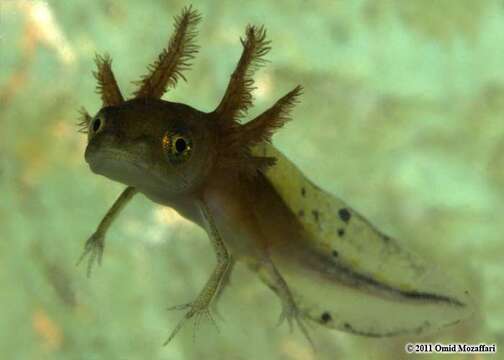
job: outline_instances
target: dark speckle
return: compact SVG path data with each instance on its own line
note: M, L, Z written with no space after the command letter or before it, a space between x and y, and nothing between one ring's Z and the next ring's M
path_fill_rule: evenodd
M390 237L385 235L382 236L383 241L387 243L388 242L390 241Z
M343 325L345 329L350 330L352 329L351 325L348 323L344 323Z
M419 334L421 334L426 328L430 327L430 323L429 321L425 321L421 326L416 329L416 333Z
M327 323L332 320L332 318L330 314L328 313L330 312L325 312L321 314L321 320L323 324Z
M345 230L343 229L338 229L338 233L337 231L339 237L343 237L345 233Z
M303 186L301 189L301 194L304 198L306 195L306 190Z
M304 215L304 210L302 209L298 211L298 216L303 217L304 217L305 213Z
M343 222L348 223L350 221L351 215L351 214L348 209L344 208L343 208L339 210L338 215L339 213L340 218Z
M338 251L334 250L333 249L332 254L334 257L338 257L339 255Z
M320 221L319 220L319 214L318 210L312 210L312 214L316 222Z

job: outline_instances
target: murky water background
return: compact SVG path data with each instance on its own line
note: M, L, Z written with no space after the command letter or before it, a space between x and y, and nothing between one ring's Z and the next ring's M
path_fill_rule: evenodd
M273 43L269 64L257 74L256 104L252 117L299 83L305 86L305 95L293 114L293 120L275 136L274 143L323 188L337 194L387 232L417 246L426 256L437 258L446 268L469 285L477 305L474 317L460 325L420 338L366 339L314 327L319 359L403 359L405 342L441 342L498 343L504 351L504 273L502 264L504 223L504 7L502 1L443 0L279 1L191 1L204 15L198 42L203 45L186 82L165 96L208 112L217 105L241 51L239 40L247 23L264 24ZM243 267L238 267L219 307L224 320L217 319L218 333L210 322L203 320L193 340L193 330L188 325L168 348L160 346L182 314L167 312L166 307L192 300L204 283L215 261L205 233L170 210L138 197L127 208L109 234L103 265L87 280L84 267L74 266L85 241L123 187L91 173L83 159L86 138L76 132L77 109L83 105L93 114L100 106L92 74L94 53L108 52L124 95L130 93L140 75L166 43L172 29L172 19L187 2L181 1L46 1L0 0L0 354L6 359L316 359L301 335L275 326L280 309L277 298ZM484 355L456 355L455 359L484 359ZM422 357L441 360L441 354Z

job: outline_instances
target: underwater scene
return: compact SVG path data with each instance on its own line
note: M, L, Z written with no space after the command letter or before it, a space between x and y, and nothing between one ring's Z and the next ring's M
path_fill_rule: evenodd
M0 0L0 359L161 359L306 360L325 359L468 359L504 358L504 262L504 19L504 2L495 0L407 0L149 1L117 0Z

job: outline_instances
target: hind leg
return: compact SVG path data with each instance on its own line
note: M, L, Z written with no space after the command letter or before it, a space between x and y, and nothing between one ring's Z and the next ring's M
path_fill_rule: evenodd
M259 263L251 265L252 269L257 272L262 281L278 296L281 302L282 308L278 323L280 326L286 319L292 331L293 325L297 325L312 347L315 348L304 322L304 315L299 309L288 286L288 285L271 260L266 255L264 260Z

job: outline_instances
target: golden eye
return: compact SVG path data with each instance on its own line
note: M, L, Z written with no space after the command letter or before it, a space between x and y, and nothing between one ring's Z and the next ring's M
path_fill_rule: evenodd
M167 132L163 137L162 141L162 145L163 149L169 160L173 163L177 164L181 163L185 161L190 157L192 150L192 141L188 136L177 133Z
M188 144L186 140L183 137L179 136L175 136L174 138L173 145L173 149L174 153L179 154L181 154L188 150Z

